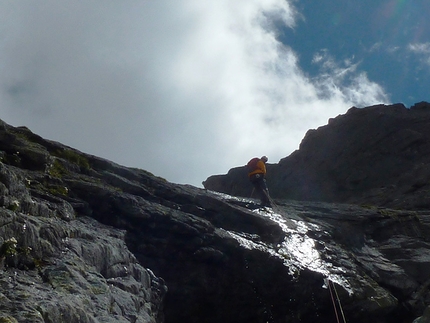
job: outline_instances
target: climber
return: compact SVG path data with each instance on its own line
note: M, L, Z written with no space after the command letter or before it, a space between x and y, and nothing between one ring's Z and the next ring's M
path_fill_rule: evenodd
M265 163L269 160L265 155L260 158L253 158L249 161L247 165L248 175L250 182L254 185L254 189L257 193L261 201L261 206L267 206L271 207L272 205L265 179L266 172L266 168Z

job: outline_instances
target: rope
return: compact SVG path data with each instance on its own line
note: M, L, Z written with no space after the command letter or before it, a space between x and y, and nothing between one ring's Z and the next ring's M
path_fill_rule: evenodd
M332 283L334 291L335 291L336 297L338 302L339 308L341 312L344 323L346 323L346 319L344 313L340 300L340 299L337 292L335 285Z
M273 208L277 208L277 206L273 199L271 198L267 189L262 188L262 190L269 201L271 203L272 207Z
M336 304L336 301L337 299L337 301L342 317L344 323L346 323L346 318L341 304L340 299L335 286L334 283L327 279L325 279L326 282L329 288L330 293L337 321L337 323L340 323L340 321ZM336 300L335 300L334 293L333 295L332 287L336 296ZM331 282L331 286L330 284Z
M329 289L336 317L337 323L340 323L340 320L336 304L337 299L338 306L344 323L347 323L346 318L341 304L340 299L335 286L333 282L332 282L328 279L326 279ZM269 200L271 204L273 209L278 209L279 211L279 208L272 198L270 197L269 192L263 189L263 191ZM336 295L336 300L335 300L332 288L333 288L335 295Z
M346 318L341 304L340 299L335 286L333 282L332 282L328 279L326 279L327 284L329 288L330 293L336 317L337 323L340 323L340 320L336 304L337 299L338 306L344 323L346 323ZM270 196L268 190L262 190L270 202L274 210L278 209L279 211L279 208L272 198ZM336 295L336 301L332 290L332 288L333 288L335 295ZM251 197L254 192L254 189L251 194Z
M326 281L328 285L331 297L331 298L333 305L337 321L337 323L341 323L340 322L337 310L336 304L332 290L330 285L330 281L328 280L326 280Z
M266 193L271 204L272 205L272 209L276 212L283 215L284 216L286 215L282 213L284 212L283 211L275 202L270 196L268 193Z

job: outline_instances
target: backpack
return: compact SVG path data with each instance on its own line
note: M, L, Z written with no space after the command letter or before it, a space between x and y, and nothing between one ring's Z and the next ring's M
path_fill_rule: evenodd
M258 163L260 159L256 157L254 158L253 158L247 163L246 168L248 172L251 172L255 170L256 168L257 170L257 163Z

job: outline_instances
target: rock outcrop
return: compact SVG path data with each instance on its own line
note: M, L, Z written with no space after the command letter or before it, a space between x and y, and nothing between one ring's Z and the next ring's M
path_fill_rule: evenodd
M85 160L83 156L58 144L45 141L24 128L12 128L2 123L0 131L2 158L0 165L0 284L0 322L82 323L105 322L143 322L154 323L163 321L162 305L167 288L163 280L155 276L151 270L142 267L125 243L126 231L106 226L78 211L82 203L69 197L67 185L61 177L80 169L79 160ZM67 156L65 160L53 155Z
M0 285L0 322L66 322L70 323L103 322L165 323L200 322L252 323L269 322L333 322L343 314L349 322L412 322L424 313L430 301L430 240L430 210L405 210L348 204L277 199L274 209L260 209L253 199L236 197L190 186L173 184L142 170L124 167L109 161L42 138L23 127L16 128L0 123Z
M328 124L315 130L309 130L296 152L274 164L269 164L267 181L272 196L279 198L334 202L363 203L389 207L415 209L430 209L430 103L422 102L408 109L401 104L388 106L380 105L359 109L353 107L345 114L329 120ZM225 175L212 176L204 182L205 188L230 194L249 197L251 189L246 177L245 168L232 169Z

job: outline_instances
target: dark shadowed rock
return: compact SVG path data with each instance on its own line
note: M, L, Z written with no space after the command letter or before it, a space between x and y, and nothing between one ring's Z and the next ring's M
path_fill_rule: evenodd
M387 106L379 105L361 109L352 108L345 114L329 120L329 124L314 130L309 130L300 145L299 149L276 164L268 165L268 185L272 196L289 199L372 204L383 206L414 209L415 208L428 209L430 205L430 104L423 102L408 109L401 104ZM243 168L234 168L225 175L216 175L209 178L204 182L204 186L209 189L234 195L249 196L251 191Z
M331 293L335 292L335 304L341 304L348 323L371 322L375 323L408 322L422 315L430 301L429 282L426 274L430 269L430 213L425 210L401 210L374 206L278 199L273 209L259 209L254 199L234 197L186 185L173 184L142 170L124 167L108 161L41 138L25 128L14 128L2 122L0 129L0 276L0 322L108 322L161 323L204 322L209 323L332 322L336 320ZM299 194L330 199L337 184L325 183L324 190L306 190L303 182L298 182ZM324 169L322 151L316 152L310 169ZM303 149L311 152L315 134L311 132L302 143ZM269 165L271 174L291 162L284 160L278 165ZM330 178L327 174L308 175L316 181ZM330 154L337 155L342 151L340 141ZM336 131L329 130L326 138L337 138ZM356 184L366 193L368 183ZM353 109L346 115L350 116L360 112ZM302 157L298 152L295 160L298 164ZM354 197L345 193L340 200ZM402 107L393 107L403 113Z

